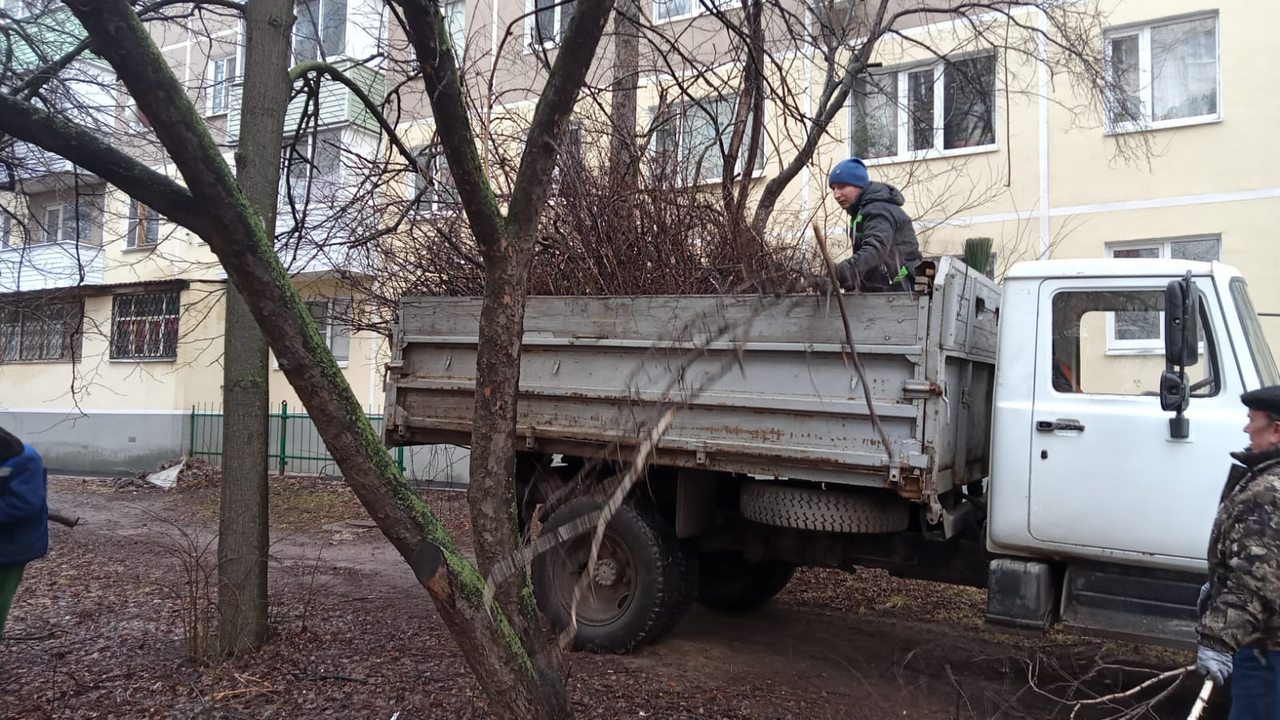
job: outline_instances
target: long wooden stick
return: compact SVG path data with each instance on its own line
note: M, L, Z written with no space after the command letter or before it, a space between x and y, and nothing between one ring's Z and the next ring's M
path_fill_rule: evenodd
M48 515L49 520L70 528L76 527L80 522L80 517L71 517L50 508Z
M1212 679L1206 679L1196 700L1186 720L1200 720L1207 708L1208 702L1214 688Z
M851 322L844 301L843 292L840 286L835 265L829 252L824 233L816 220L811 224L832 284L832 290L836 298L844 327L845 335L853 360L854 367L863 390L864 398L872 423L880 438L892 467L897 463L896 455L873 404L870 387L865 376L865 372L853 338Z

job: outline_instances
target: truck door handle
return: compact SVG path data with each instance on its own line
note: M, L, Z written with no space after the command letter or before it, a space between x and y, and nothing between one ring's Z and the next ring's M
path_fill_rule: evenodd
M1075 432L1079 433L1084 431L1085 427L1079 420L1071 419L1058 419L1053 421L1041 420L1036 422L1036 429L1041 432L1051 432L1062 431Z

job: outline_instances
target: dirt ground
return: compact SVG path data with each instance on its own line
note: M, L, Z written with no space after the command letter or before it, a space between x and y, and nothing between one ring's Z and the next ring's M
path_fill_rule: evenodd
M76 528L53 527L51 555L30 566L0 648L0 717L9 718L486 718L486 707L456 648L409 569L373 528L344 485L292 477L273 483L271 591L273 638L259 653L211 668L187 660L191 620L209 581L193 558L213 564L218 490L200 481L169 491L95 480L54 478L50 488L50 506L84 521ZM991 633L981 626L982 591L891 578L882 573L802 570L777 599L758 612L731 617L696 608L666 640L628 656L571 655L568 682L581 718L939 718L1067 718L1073 705L1054 698L1084 699L1112 693L1189 662L1191 655L1068 637L1024 638ZM1185 718L1200 681L1189 676L1140 718ZM464 495L429 492L426 499L450 526L468 536ZM1133 702L1082 709L1079 718L1113 718ZM1143 698L1170 686L1163 681Z

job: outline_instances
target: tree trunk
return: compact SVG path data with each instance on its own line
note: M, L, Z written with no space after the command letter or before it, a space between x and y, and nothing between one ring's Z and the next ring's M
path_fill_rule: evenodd
M267 557L269 543L267 474L268 412L267 345L242 296L229 281L225 295L223 455L218 545L218 618L215 651L219 657L230 657L252 649L265 641L268 632Z
M614 16L614 58L612 72L610 122L612 129L610 140L609 169L612 188L617 195L624 196L638 188L640 167L635 139L638 122L638 107L639 47L640 28L635 19L642 17L638 0L620 0ZM623 202L624 207L630 207L629 203Z
M224 345L224 399L222 477L218 551L218 628L216 649L220 656L233 656L264 643L268 633L267 560L269 541L268 452L269 395L267 342L235 283L227 282ZM293 15L292 0L258 0L245 6L245 65L239 143L236 159L238 184L267 229L274 228L280 164L276 155L262 149L279 146L291 89L288 72Z
M477 564L482 574L489 576L497 564L518 551L515 545L500 540L519 538L514 478L520 355L529 261L515 248L532 247L531 237L527 242L503 236L500 252L486 256L486 282L477 342L487 350L477 355L477 383L468 493L474 537L497 540L476 545ZM523 569L496 589L496 598L530 652L543 703L559 718L572 717L573 711L562 674L560 650L546 633L529 587L529 579Z
M152 206L204 238L244 297L275 353L281 370L298 393L348 485L427 590L498 718L561 719L573 716L562 681L541 659L547 645L528 639L540 635L527 580L504 585L518 588L516 604L503 592L497 608L486 606L484 579L458 549L440 522L405 480L370 423L274 250L274 240L229 169L190 99L127 0L65 0L94 42L94 50L111 66L147 118L186 187L124 155L87 130L26 103L0 95L0 129L82 166L134 197L154 199ZM500 324L492 336L508 338L496 355L518 361L526 275L538 219L559 141L611 10L611 0L579 0L545 89L534 114L532 134L509 203L509 218L503 218L478 161L452 61L422 64L440 125L458 187L476 236L490 238L484 245L490 309L485 314ZM484 387L509 401L495 409L488 425L507 428L491 445L496 457L488 461L491 487L511 483L517 366ZM514 490L509 487L497 498L477 501L486 526L474 534L488 561L516 547ZM400 0L418 56L434 58L445 32L437 4L429 0ZM265 144L242 149L278 157L279 136ZM397 413L388 407L392 428ZM448 91L443 101L434 91Z

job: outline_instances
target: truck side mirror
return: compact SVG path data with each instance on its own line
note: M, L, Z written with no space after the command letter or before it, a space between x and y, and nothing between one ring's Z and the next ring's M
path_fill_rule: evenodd
M1190 271L1185 278L1169 282L1166 288L1165 297L1164 333L1166 360L1169 365L1184 367L1197 365L1199 358L1199 339L1198 322L1200 306L1200 295L1192 280Z

